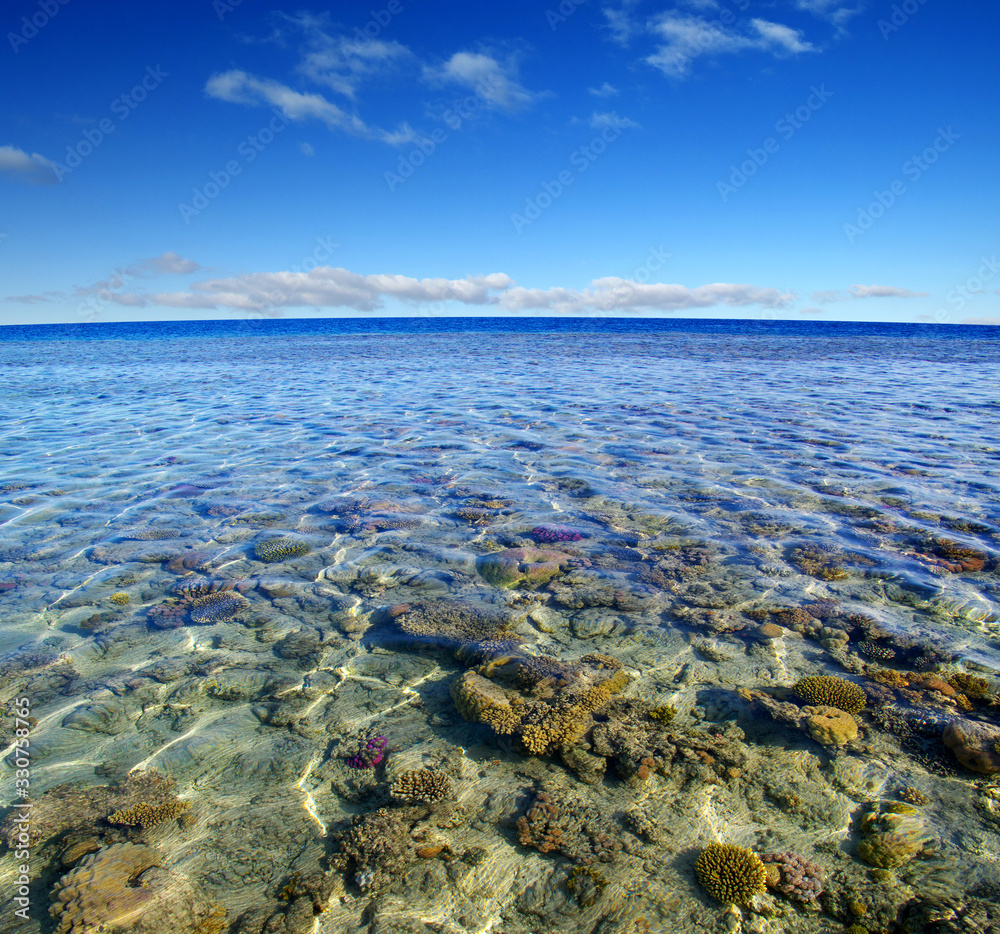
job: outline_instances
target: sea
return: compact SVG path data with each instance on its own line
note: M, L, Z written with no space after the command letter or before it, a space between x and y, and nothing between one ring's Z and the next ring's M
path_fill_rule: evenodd
M0 814L0 932L75 934L98 930L182 934L523 934L1000 932L1000 329L968 326L682 319L437 317L100 323L0 327Z

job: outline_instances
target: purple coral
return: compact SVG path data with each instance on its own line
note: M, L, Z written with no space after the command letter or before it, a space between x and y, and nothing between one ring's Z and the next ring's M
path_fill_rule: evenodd
M367 740L356 755L349 757L347 763L351 768L360 769L372 768L383 761L388 741L385 736L379 735Z
M583 539L583 535L570 527L557 525L541 525L534 528L531 533L534 539L538 543L550 543L564 541L578 541Z
M815 901L823 892L822 875L819 866L790 851L772 852L764 855L760 858L765 865L772 864L779 869L779 879L773 883L769 880L768 885L794 900L801 902Z

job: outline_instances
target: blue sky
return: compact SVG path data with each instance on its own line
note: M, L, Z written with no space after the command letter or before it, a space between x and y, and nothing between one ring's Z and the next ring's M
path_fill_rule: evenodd
M105 0L7 0L2 12L0 175L0 323L351 315L626 315L1000 324L997 59L1000 7L966 0L686 0L682 2L517 0L500 4L387 0L275 7L260 0Z

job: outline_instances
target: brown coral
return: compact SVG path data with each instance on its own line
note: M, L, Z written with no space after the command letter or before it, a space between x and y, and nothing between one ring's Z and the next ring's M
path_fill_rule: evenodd
M250 603L243 596L233 591L226 590L208 594L195 600L192 606L190 615L192 623L201 624L207 624L232 619L239 615Z
M797 696L811 705L835 707L850 714L858 714L864 708L866 701L864 690L852 682L833 676L810 676L800 680L793 689Z
M858 734L858 727L856 722L850 714L838 708L829 706L807 706L802 709L803 713L807 714L806 727L810 735L815 741L828 746L842 746L857 738Z
M391 786L390 794L394 801L412 804L419 803L434 803L453 797L453 785L450 777L445 773L431 769L420 769L403 772Z
M87 934L92 930L125 927L140 918L152 896L145 888L135 884L136 878L146 870L161 863L160 854L152 848L130 844L118 844L104 849L84 858L75 869L65 875L52 890L51 916L58 922L55 934Z
M165 821L177 818L190 809L190 804L179 800L156 805L151 805L145 802L141 802L131 807L117 810L106 817L109 823L146 829L153 827Z
M204 934L221 931L225 924L225 913L216 905L211 904L197 886L181 873L160 868L162 861L160 854L150 847L117 843L86 856L53 887L50 913L57 923L55 934L89 934L100 931L128 931L132 934Z

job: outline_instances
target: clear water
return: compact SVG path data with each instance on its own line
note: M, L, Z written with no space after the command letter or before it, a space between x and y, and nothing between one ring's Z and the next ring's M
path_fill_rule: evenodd
M156 845L169 871L184 875L234 932L278 916L289 931L701 931L720 923L808 932L911 923L951 897L970 919L996 896L1000 795L991 772L970 770L940 739L949 722L984 728L986 760L1000 716L994 696L1000 684L1000 435L997 424L1000 346L984 329L601 321L458 322L272 322L6 330L0 343L0 641L6 744L14 738L15 697L30 700L30 799L41 812L63 782L94 789L151 768L173 779L193 818L140 832L81 817L96 846L127 839ZM631 677L622 697L677 708L672 729L723 744L692 772L687 752L643 780L608 762L604 780L588 784L562 755L534 757L457 713L448 688L467 667L442 648L401 643L388 607L444 599L512 608L526 652L572 663L593 651L617 657ZM350 819L391 804L386 790L403 770L432 766L451 775L458 803L410 823L414 835L390 885L366 885L365 866L338 856ZM776 889L730 914L697 883L693 859L712 840L768 851L794 851L822 868L825 894L802 904ZM599 809L624 848L598 875L567 856L521 845L515 823L538 789ZM811 674L842 676L870 690L857 740L825 746L748 694L803 705L786 689ZM487 555L533 544L533 528L566 525L582 537L547 546L573 559L559 587L498 589L476 571ZM909 860L885 870L859 859L870 810L899 800L920 800ZM176 606L180 586L235 587L246 601L238 617L209 624L156 622L157 607ZM52 840L33 850L31 921L6 912L0 930L47 930L48 892L69 866ZM388 755L371 769L351 769L349 753L375 733L388 737ZM271 564L255 559L256 543L291 536L309 553ZM323 879L314 916L291 879ZM5 758L4 801L19 802L13 751ZM709 764L727 742L739 751L727 774ZM663 831L641 835L627 812L640 812ZM895 688L873 676L887 668L904 678ZM19 867L9 852L1 870L12 883ZM578 893L586 873L594 898Z

